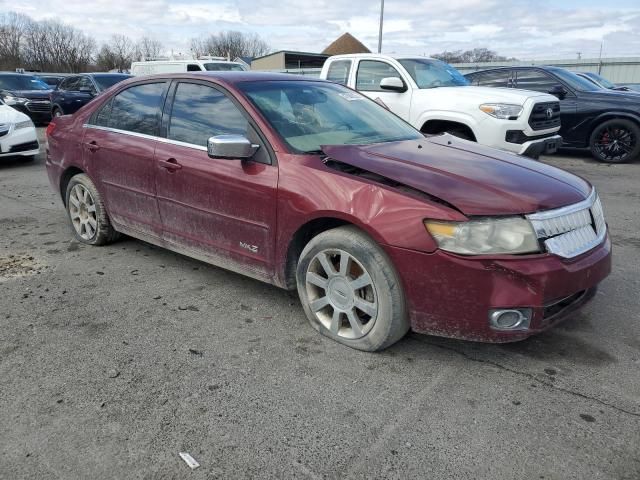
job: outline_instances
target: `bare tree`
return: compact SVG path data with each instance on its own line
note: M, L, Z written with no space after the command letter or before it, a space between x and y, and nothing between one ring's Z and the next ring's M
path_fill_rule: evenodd
M26 32L32 21L28 16L12 12L0 14L0 69L7 70L13 70L22 66L22 53L24 40Z
M50 20L38 22L30 22L25 31L21 60L26 68L35 69L45 71L72 72L84 71L89 68L92 62L92 56L95 49L95 41L80 31L57 20Z
M237 57L245 56L254 57L261 56L269 52L269 45L256 34L247 34L236 31L223 32L204 38L195 38L191 40L191 49L193 54L197 56L208 55L223 57L227 57L232 60Z
M160 56L164 48L163 44L158 40L147 37L143 37L137 42L136 47L135 60L151 60L156 58Z
M137 52L138 48L129 37L120 34L113 35L108 43L102 45L96 57L96 65L98 69L105 70L117 70L121 72L129 69L132 61L136 60Z
M497 54L496 52L486 48L474 48L476 49L463 51L462 50L452 51L446 51L437 54L433 54L432 57L448 63L470 63L485 62L498 61L517 60L514 58L508 58Z

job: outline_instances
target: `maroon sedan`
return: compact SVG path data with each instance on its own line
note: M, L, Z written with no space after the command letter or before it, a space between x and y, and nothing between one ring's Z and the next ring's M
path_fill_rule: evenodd
M126 234L287 289L296 289L311 325L326 336L359 350L380 350L399 340L409 330L478 341L503 342L519 340L552 326L590 299L598 283L610 273L611 247L598 194L589 183L565 171L446 135L426 137L374 102L343 86L285 75L233 72L210 74L180 74L132 79L121 83L73 115L57 118L48 128L47 168L52 187L61 195L77 240L99 246Z

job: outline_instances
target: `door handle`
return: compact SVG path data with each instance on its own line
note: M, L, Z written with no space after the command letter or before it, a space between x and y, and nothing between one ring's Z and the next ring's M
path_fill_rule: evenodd
M167 160L163 160L159 161L159 165L163 168L170 172L174 172L181 169L182 165L178 163L176 159L172 158L171 158Z
M99 150L100 148L96 141L92 141L86 144L87 149L93 153Z

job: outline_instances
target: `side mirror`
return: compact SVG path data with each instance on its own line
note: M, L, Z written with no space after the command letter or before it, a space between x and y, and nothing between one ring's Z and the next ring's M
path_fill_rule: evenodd
M238 159L242 160L251 158L259 148L259 145L253 144L243 135L217 135L209 138L207 142L207 150L209 157L213 158L228 159Z
M548 93L557 97L560 99L562 99L566 96L568 92L567 91L562 85L558 84L559 85L554 85L548 92Z
M386 77L381 80L379 86L381 89L399 92L406 92L407 88L404 83L400 78L396 77Z

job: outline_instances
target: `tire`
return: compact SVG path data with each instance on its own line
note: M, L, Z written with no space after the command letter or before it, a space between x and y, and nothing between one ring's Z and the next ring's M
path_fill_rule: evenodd
M613 119L604 122L595 128L590 137L589 146L593 157L602 162L611 163L623 163L635 160L640 156L640 127L632 121L623 119Z
M58 107L56 107L55 109L54 107L52 114L52 118L55 118L64 115L63 111Z
M366 351L377 351L386 348L401 339L409 329L409 324L405 300L399 276L385 252L368 236L353 226L345 226L323 232L312 239L304 248L299 259L296 274L298 292L303 308L312 327L331 339L355 349Z
M65 195L66 207L72 231L77 240L85 244L99 246L108 244L118 239L120 235L112 226L107 214L103 201L94 184L86 174L77 174L69 181Z

